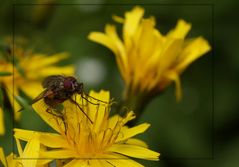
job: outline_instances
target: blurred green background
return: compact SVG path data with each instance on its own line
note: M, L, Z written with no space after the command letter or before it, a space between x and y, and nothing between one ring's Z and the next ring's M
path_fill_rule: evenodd
M176 102L173 83L163 95L154 99L147 107L139 122L149 122L152 126L147 132L138 136L147 142L151 149L161 153L161 162L139 161L147 166L172 167L198 167L202 166L233 167L239 167L239 137L238 133L239 123L238 101L239 97L236 83L239 70L238 45L238 32L234 10L236 9L235 0L231 0L226 3L205 1L192 2L191 4L178 4L177 0L163 1L122 1L118 4L112 1L96 0L89 2L80 0L56 2L60 4L67 3L77 3L82 5L15 5L14 31L16 36L24 37L29 41L28 48L34 48L35 52L40 52L48 54L68 51L72 57L64 64L74 63L77 71L77 75L85 85L87 91L92 89L97 90L103 89L109 90L116 101L121 97L123 90L123 82L120 77L113 54L108 49L88 40L87 35L92 31L103 31L106 23L113 23L111 16L115 14L123 17L124 12L132 9L132 7L139 3L145 8L146 16L154 15L157 21L157 27L163 34L174 27L178 19L182 18L191 23L193 28L187 37L196 37L201 35L207 39L212 46L212 50L190 66L181 77L183 92L183 99L178 103ZM12 23L13 9L11 1L3 1L0 7L0 17L1 21L0 32L1 38L12 35L13 28ZM27 129L46 131L50 129L34 112L24 112L21 122L16 124L15 126ZM12 150L12 116L10 111L4 113L7 134L0 137L0 143L8 155ZM39 1L16 1L16 3L39 3ZM204 5L196 4L204 2Z

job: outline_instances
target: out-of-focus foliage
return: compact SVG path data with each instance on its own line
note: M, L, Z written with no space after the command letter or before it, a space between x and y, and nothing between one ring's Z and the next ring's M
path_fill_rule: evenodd
M182 18L191 23L193 28L188 37L203 35L212 46L212 51L200 59L187 69L181 78L182 82L183 98L179 103L175 102L173 85L159 97L153 100L146 109L139 122L148 122L152 125L147 133L141 135L140 137L145 140L152 149L161 153L161 162L143 162L147 166L176 167L198 167L202 166L209 167L237 167L239 163L238 157L239 151L238 121L239 111L238 102L239 96L236 81L238 81L239 65L238 48L239 38L235 38L238 34L237 18L235 0L225 1L217 1L214 6L210 5L181 5L175 0L168 2L164 1L160 2L151 0L143 3L150 3L150 5L142 5L145 9L147 16L154 15L157 21L157 28L164 33L175 25L178 19ZM80 80L85 83L85 90L93 89L97 90L102 89L110 90L116 101L121 96L123 85L112 53L99 45L87 40L87 35L92 31L103 31L105 23L111 22L112 14L121 15L134 6L135 2L121 1L132 5L120 5L113 1L95 0L93 3L102 5L63 5L55 6L21 5L14 6L15 16L13 19L13 8L10 1L1 1L0 16L1 21L0 32L1 39L6 36L12 35L13 31L12 22L14 18L14 34L26 37L31 42L29 47L41 52L48 54L65 51L70 52L71 58L68 63L74 63ZM34 112L28 111L22 113L22 121L13 124L12 114L9 108L5 108L4 113L6 135L0 137L0 144L4 149L7 156L13 149L12 128L15 127L41 131L49 131L48 127ZM82 0L75 0L71 3L90 3ZM34 1L21 1L20 3L31 3ZM212 154L214 145L214 157L218 160L213 160ZM70 3L67 1L58 1L58 3ZM160 3L171 3L167 5L160 5Z

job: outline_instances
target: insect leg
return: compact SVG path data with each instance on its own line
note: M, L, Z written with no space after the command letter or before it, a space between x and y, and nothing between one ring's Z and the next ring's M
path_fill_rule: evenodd
M65 130L65 136L67 132L67 125L65 121L64 116L62 114L58 114L54 113L51 111L51 107L48 107L46 111L48 113L52 115L61 119L64 124ZM57 120L57 122L58 122L58 121Z
M71 102L76 105L78 106L78 107L88 119L93 125L93 122L90 118L79 105L78 103L71 98L70 97L70 102Z
M87 99L82 95L86 95L86 96L91 98L95 100L103 103L108 104L108 102L100 100L89 95L85 93L83 93L81 94L82 98L83 98L87 100L89 99ZM93 104L93 103L92 102L92 104Z
M94 105L99 105L99 103L94 103L89 100L85 97L84 98L84 94L80 94L82 95L80 96L88 102ZM92 96L88 96L86 97L90 97L95 100L101 101L99 100L91 97Z
M57 117L62 118L62 116L52 112L50 107L48 108L47 108L46 112Z
M65 130L65 135L67 135L67 131L68 127L66 122L64 118L66 118L68 117L65 117L65 113L63 113L62 116L62 120L64 124Z

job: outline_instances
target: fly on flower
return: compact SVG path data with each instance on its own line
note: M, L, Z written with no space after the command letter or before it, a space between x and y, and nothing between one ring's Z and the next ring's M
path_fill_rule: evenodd
M99 103L108 103L94 98L84 93L83 87L83 83L77 81L76 77L70 76L56 75L52 75L45 78L45 79L42 83L42 85L45 90L32 101L31 104L33 104L37 102L42 99L47 106L46 112L53 114L53 115L61 118L64 119L64 117L62 112L64 105L63 107L63 103L67 100L69 100L72 104L76 105L87 118L92 124L93 122L89 117L85 111L83 109L80 104L77 103L73 96L77 94L81 95L82 99L84 99L88 102L94 105L99 105ZM97 101L97 103L91 101Z

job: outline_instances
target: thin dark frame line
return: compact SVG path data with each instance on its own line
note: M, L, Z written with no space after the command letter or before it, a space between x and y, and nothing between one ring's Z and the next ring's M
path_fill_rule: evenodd
M177 157L173 158L172 156L172 158L168 157L163 157L165 158L159 158L159 160L212 160L212 158L210 157L191 157L190 159L186 157ZM123 160L128 159L132 159L131 157L119 158L99 158L87 157L85 158L73 158L76 159L85 159L89 160L100 159L104 160L105 159L121 159ZM54 158L43 158L45 157L39 158L25 158L17 157L13 157L15 161L16 160L27 160L42 159L51 159L51 160ZM146 158L143 160L157 160L154 158ZM70 158L60 158L61 160L68 159ZM139 159L141 158L137 158L135 159Z
M129 157L121 158L100 158L88 157L90 158L86 157L84 158L74 158L72 159L77 159L82 160L80 159L87 160L107 160L112 159L117 160L115 159L120 160L124 160L128 159L131 160L133 159ZM27 158L13 157L14 160L37 160L41 159L40 160L44 159L47 160L51 160L55 158ZM154 158L145 158L145 160L157 160ZM60 160L67 160L65 159L69 160L71 158L60 158Z
M46 3L14 3L14 5L19 6L26 6L43 5L50 5L63 6L80 5L95 5L112 6L126 6L137 5L152 6L156 5L163 6L211 6L215 4L211 3L104 3L106 4L98 3L48 3L50 4Z
M214 160L215 156L215 146L214 142L215 136L215 131L214 120L215 122L214 115L214 104L215 100L214 95L214 81L215 77L214 54L214 26L214 11L215 13L214 7L215 7L214 3L132 3L109 3L103 4L83 3L76 3L72 4L64 3L57 4L57 3L48 4L34 3L13 3L13 19L12 17L13 25L13 63L15 63L14 54L14 45L15 25L15 6L24 6L45 5L65 6L84 5L94 5L115 6L129 6L138 5L151 6L155 5L164 6L206 6L211 7L212 27L212 35L211 33L212 39L211 38L212 45L211 43L212 49L212 61L211 66L212 70L211 75L212 81L212 91L211 89L212 97L212 102L211 125L212 127L211 132L211 156L209 157L164 157L160 159L163 160ZM13 71L13 99L14 97L14 69ZM13 150L14 148L14 138L12 138L13 146ZM15 127L14 120L13 122L13 128ZM14 102L13 104L13 111L14 109ZM21 159L23 158L19 158L17 159ZM93 158L89 158L87 159L91 159ZM28 159L30 158L25 158Z
M162 160L178 160L176 161L181 160L213 160L212 157L189 157L191 158L183 157L163 157L159 159Z
M215 100L214 96L215 92L214 86L215 82L215 65L214 48L215 43L214 38L214 19L215 5L213 5L211 6L212 14L211 12L212 22L212 33L211 31L212 35L211 33L212 39L211 38L212 45L211 43L212 51L211 64L212 68L211 76L212 82L212 93L211 91L212 95L212 113L211 118L212 116L211 120L212 119L211 121L212 125L211 124L212 128L211 134L212 142L211 144L212 148L211 146L212 151L211 149L212 160L216 159L215 158L215 133L214 135L215 131L215 117L214 119L215 113L214 114L215 110Z
M15 74L14 72L15 58L15 46L14 48L15 41L15 37L14 39L15 35L15 6L13 3L12 8L12 36L13 34L12 43L12 53L13 69L12 68L13 72L12 77L13 75L12 84L13 84L12 86L13 92L12 90L13 94L13 106L12 117L13 115L12 120L13 118L12 122L12 126L14 129L15 125L15 101L14 103L15 97L14 98L15 93L14 84L15 84L14 80L15 76L14 78ZM11 131L12 135L12 142L13 152L15 152L14 143L14 137L13 130Z

